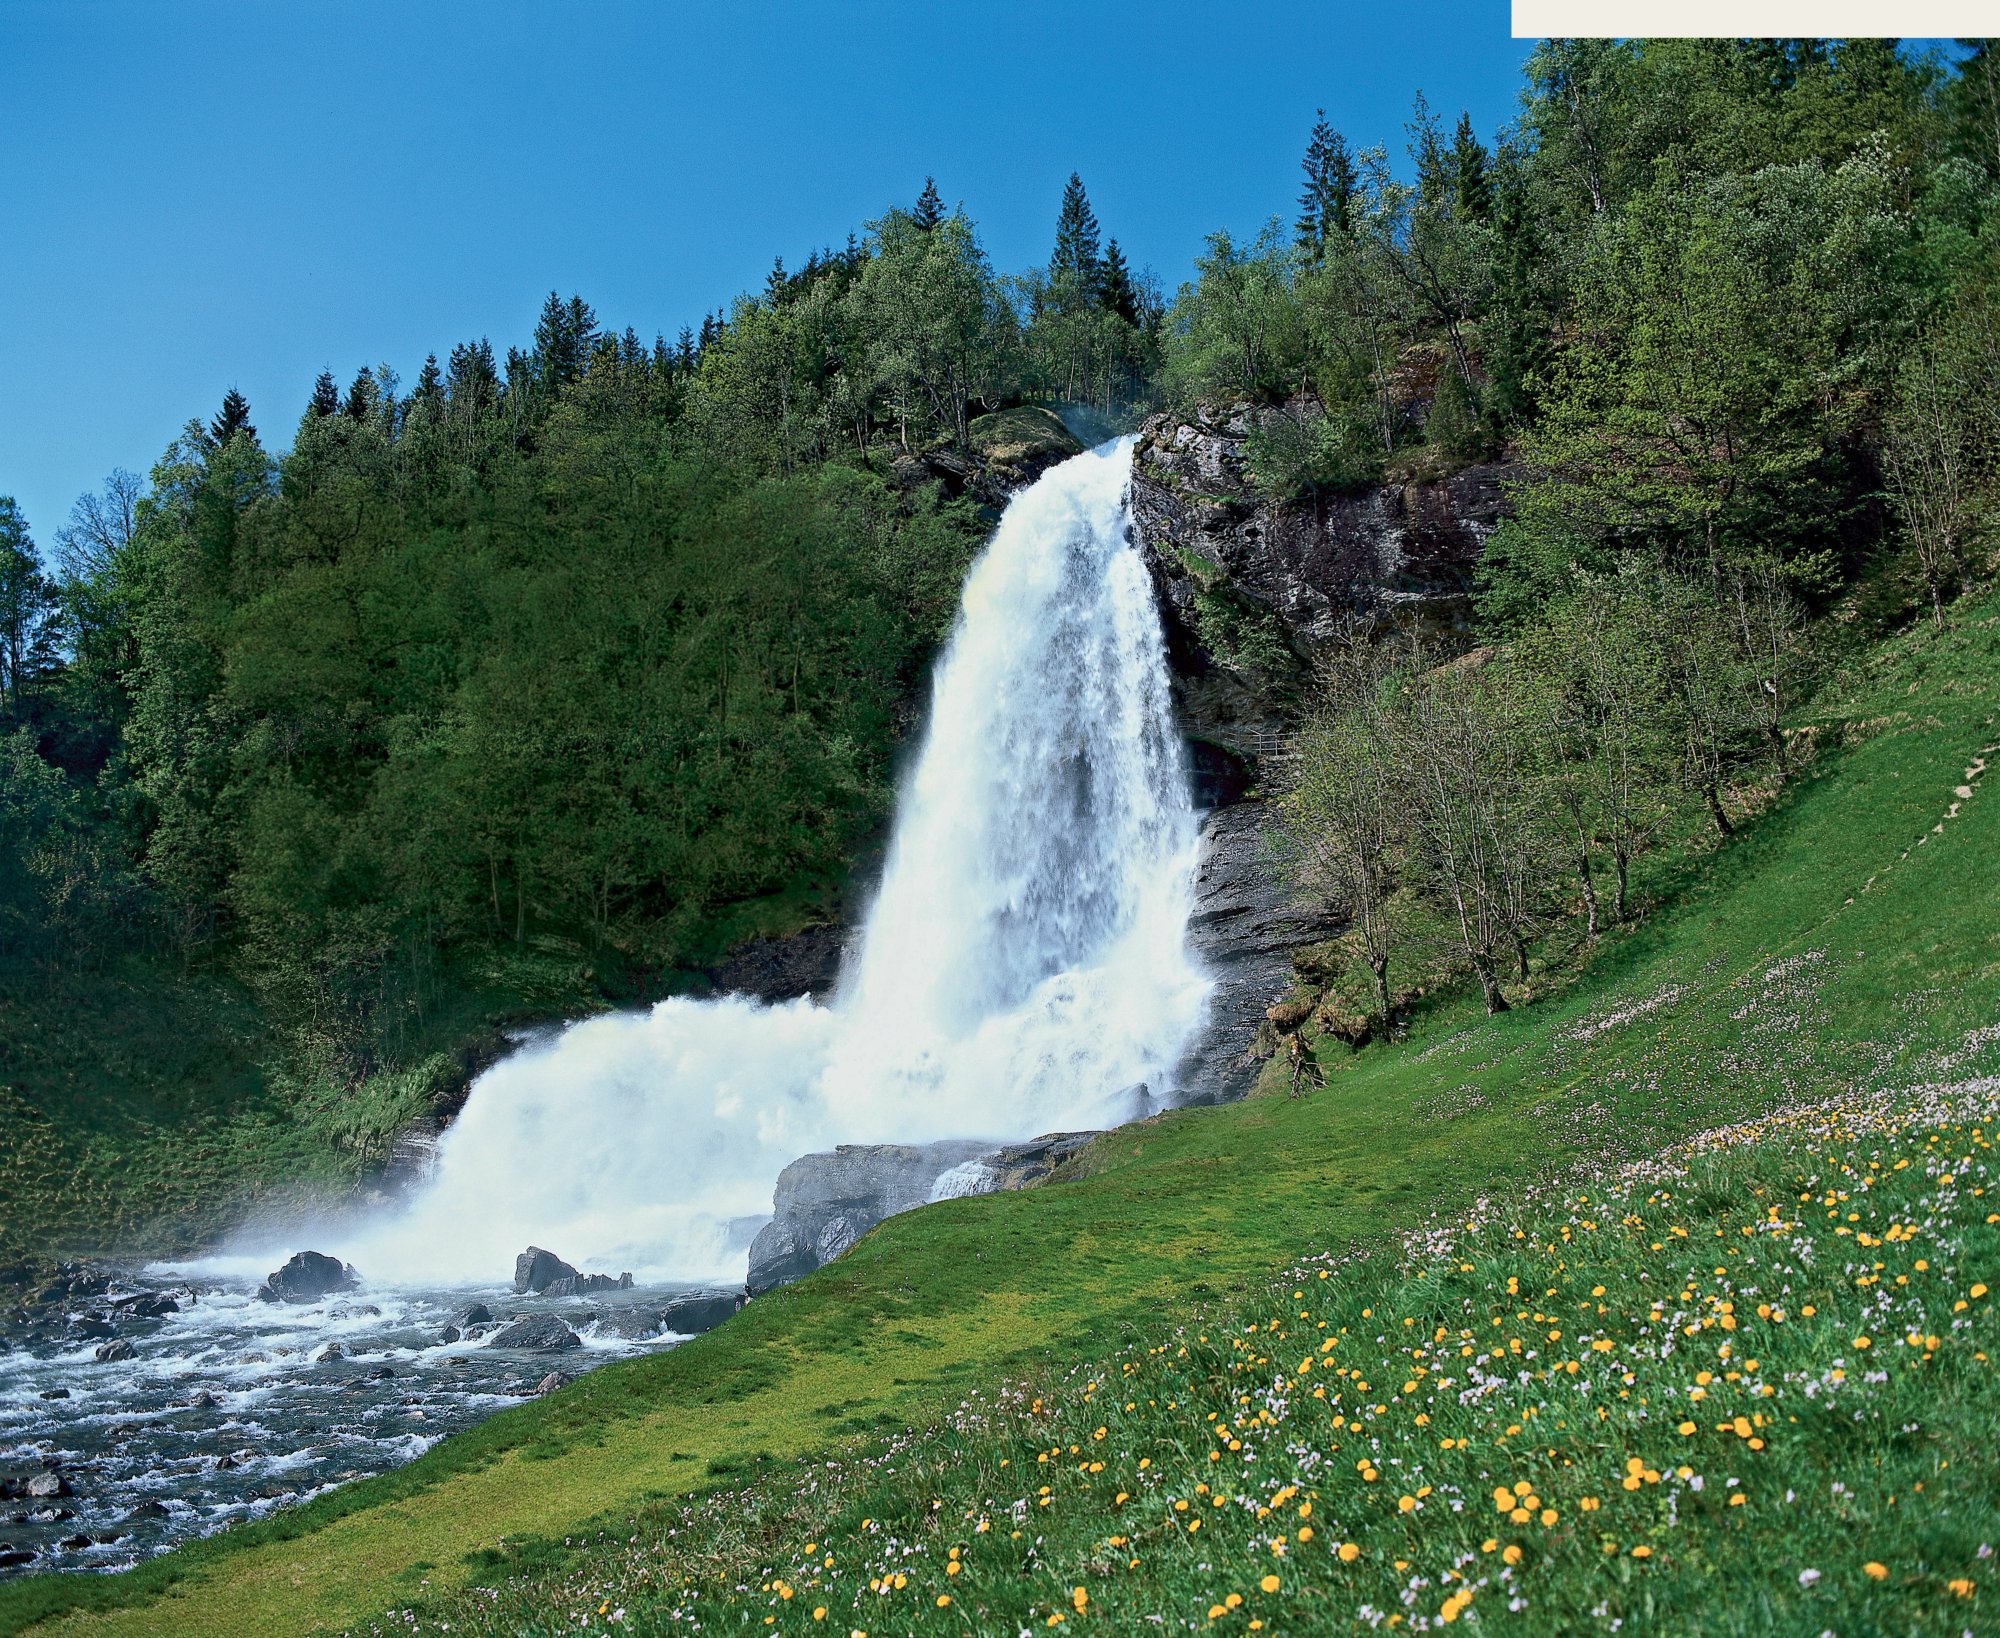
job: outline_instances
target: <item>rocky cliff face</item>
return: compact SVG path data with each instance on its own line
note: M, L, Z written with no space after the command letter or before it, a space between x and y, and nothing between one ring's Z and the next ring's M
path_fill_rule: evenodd
M1514 468L1500 463L1474 466L1435 481L1388 485L1302 504L1274 504L1259 493L1249 475L1246 448L1261 412L1241 404L1225 410L1200 409L1190 417L1156 416L1144 424L1133 458L1132 505L1143 550L1159 591L1182 715L1193 734L1240 756L1254 758L1281 728L1287 695L1343 633L1398 623L1459 624L1466 618L1473 568L1505 511L1503 484Z
M1338 924L1320 907L1302 903L1277 863L1262 803L1248 802L1214 809L1205 816L1193 911L1188 923L1188 943L1215 982L1207 1022L1175 1072L1181 1103L1224 1103L1248 1094L1262 1066L1251 1050L1268 1009L1291 989L1293 950L1332 935Z

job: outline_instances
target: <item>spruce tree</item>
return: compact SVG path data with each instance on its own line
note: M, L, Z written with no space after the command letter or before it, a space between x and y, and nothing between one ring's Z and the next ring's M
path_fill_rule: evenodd
M928 232L937 227L944 218L941 200L933 178L927 175L924 187L912 214L912 220L920 230Z
M411 399L412 406L421 406L427 411L441 408L444 401L443 381L437 357L434 353L427 355Z
M226 394L219 413L210 423L209 431L218 449L226 446L239 433L255 444L258 433L249 420L249 405L241 393L233 386Z
M698 351L693 328L684 324L679 333L675 361L676 369L683 374L692 374L698 361Z
M1359 186L1358 171L1344 137L1330 125L1320 109L1302 166L1307 183L1300 196L1301 214L1296 226L1298 246L1318 260L1331 236L1352 232L1353 200Z
M344 412L348 418L360 422L368 419L376 401L376 383L371 370L364 368L359 371L351 384L345 401Z
M340 407L340 395L335 379L330 370L323 370L316 380L308 407L308 414L313 417L326 418L338 414Z
M1096 295L1101 272L1099 226L1078 173L1073 171L1065 187L1059 215L1055 247L1050 266L1051 282L1067 285L1087 299Z
M1454 175L1449 151L1442 139L1438 123L1423 95L1420 91L1415 99L1412 120L1408 128L1411 139L1410 150L1416 164L1419 196L1423 204L1435 206L1452 202L1454 191Z
M1451 154L1456 210L1463 219L1483 222L1489 218L1493 207L1493 194L1489 170L1489 153L1474 133L1469 114L1462 112L1457 126Z
M446 379L446 391L449 403L457 414L470 417L482 415L496 406L499 398L499 373L490 341L483 338L478 343L462 343L454 346L450 355Z
M1102 269L1102 300L1105 307L1129 324L1138 325L1140 316L1138 293L1131 279L1128 265L1117 242L1114 238L1107 244Z

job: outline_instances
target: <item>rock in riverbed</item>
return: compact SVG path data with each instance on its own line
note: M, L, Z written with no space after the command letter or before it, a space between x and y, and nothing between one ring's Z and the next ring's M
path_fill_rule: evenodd
M585 1274L550 1251L531 1245L517 1257L514 1274L514 1288L517 1293L561 1297L614 1289L629 1289L633 1283L631 1273L624 1273L615 1278L607 1275Z
M489 1346L539 1352L560 1352L582 1347L581 1340L563 1321L552 1315L531 1315L516 1320L494 1335Z
M330 1256L312 1251L305 1251L295 1255L270 1275L256 1294L259 1300L298 1303L313 1302L331 1294L356 1288L360 1281L353 1268Z

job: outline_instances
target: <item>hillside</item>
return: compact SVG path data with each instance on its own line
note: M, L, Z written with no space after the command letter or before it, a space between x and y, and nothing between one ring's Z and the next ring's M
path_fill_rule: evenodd
M1895 639L1830 686L1811 715L1818 754L1773 810L1711 855L1686 861L1674 903L1611 944L1566 995L1487 1020L1459 1001L1421 1019L1407 1045L1330 1059L1324 1091L1169 1115L1102 1139L1070 1182L1026 1194L953 1201L887 1222L838 1263L670 1354L599 1371L552 1398L502 1415L402 1471L110 1579L46 1578L0 1591L9 1631L337 1631L397 1606L458 1631L563 1626L614 1610L664 1630L676 1601L698 1596L706 1625L809 1624L814 1607L871 1631L868 1609L964 1631L968 1607L1087 1622L1106 1609L1173 1611L1196 1626L1260 1583L1239 1560L1256 1515L1231 1513L1231 1569L1133 1532L1066 1448L1096 1440L1144 1458L1167 1496L1192 1469L1231 1474L1225 1493L1269 1495L1314 1446L1286 1435L1254 1471L1204 1460L1204 1429L1091 1411L1084 1383L1149 1372L1148 1400L1220 1392L1233 1357L1176 1352L1273 1316L1308 1268L1316 1286L1303 1320L1379 1368L1357 1321L1376 1305L1405 1319L1485 1304L1499 1272L1533 1283L1556 1262L1602 1269L1604 1313L1588 1325L1637 1360L1643 1289L1714 1318L1732 1300L1739 1327L1786 1373L1773 1409L1798 1414L1805 1363L1852 1357L1872 1293L1811 1265L1812 1325L1767 1337L1739 1267L1722 1286L1640 1236L1509 1260L1517 1239L1552 1246L1582 1209L1551 1188L1630 1197L1638 1221L1672 1218L1657 1190L1686 1204L1688 1232L1735 1234L1828 1178L1924 1154L1934 1135L1966 1155L1956 1193L1921 1166L1886 1213L1936 1244L1919 1348L1903 1344L1881 1386L1891 1422L1808 1416L1810 1435L1770 1434L1772 1474L1843 1480L1847 1507L1874 1527L1836 1542L1910 1591L1879 1630L1932 1630L1961 1578L1992 1598L1990 1561L1970 1556L1993 1476L1959 1454L1992 1449L1991 1311L1966 1294L1994 1271L1994 1232L1974 1206L1996 1059L2000 823L1981 776L2000 744L2000 605ZM1551 1433L1546 1463L1584 1462L1620 1560L1611 1572L1592 1531L1531 1542L1532 1597L1638 1618L1664 1608L1632 1552L1660 1522L1619 1513L1627 1454L1667 1473L1682 1440L1648 1424L1645 1440ZM1404 1518L1363 1504L1369 1483L1437 1511L1390 1466L1415 1447L1392 1442L1370 1461L1304 1467L1329 1526L1292 1546L1279 1581L1285 1625L1346 1624L1360 1604L1393 1596L1330 1550L1352 1539L1378 1564ZM1808 1567L1855 1587L1854 1565L1802 1563L1789 1526L1745 1536L1706 1515L1687 1557L1663 1544L1661 1571L1696 1566L1750 1625L1810 1594ZM1028 1559L980 1557L959 1515L1058 1480L1004 1481L998 1467L1057 1447L1062 1503ZM1620 1182L1605 1167L1654 1154L1700 1131L1834 1099L1857 1113L1832 1124L1798 1115L1748 1131L1758 1141L1695 1158L1692 1188L1664 1169ZM1436 1497L1460 1488L1475 1518L1512 1387L1493 1408L1440 1423L1467 1447L1424 1474ZM926 1602L876 1603L886 1529ZM684 1530L681 1499L721 1483L730 1530ZM1479 1229L1397 1258L1395 1234L1470 1215ZM940 1608L928 1596L953 1545L968 1564L965 1597ZM835 1554L811 1594L759 1590L799 1578L807 1541ZM1528 1463L1562 1519L1576 1524L1578 1483ZM1645 1367L1640 1400L1682 1384L1670 1357ZM1921 1468L1927 1506L1892 1516L1873 1474L1907 1502ZM1963 1089L1910 1112L1898 1093L1943 1082ZM1304 1352L1286 1306L1273 1372ZM1951 1393L1902 1393L1903 1372L1948 1377ZM1775 1478L1756 1477L1746 1506L1776 1513ZM1143 1497L1155 1483L1107 1461L1106 1472ZM1460 1244L1468 1286L1435 1259ZM590 1546L577 1533L594 1518L612 1529Z

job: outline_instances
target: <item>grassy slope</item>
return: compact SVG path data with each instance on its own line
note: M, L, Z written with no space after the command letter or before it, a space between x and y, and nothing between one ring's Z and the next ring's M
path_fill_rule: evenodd
M2000 804L1985 794L1936 832L1974 755L2000 738L2000 614L1989 604L1943 635L1922 632L1889 647L1826 709L1821 756L1776 810L1707 864L1684 900L1607 950L1587 981L1565 998L1490 1021L1442 1011L1408 1047L1338 1064L1324 1093L1170 1116L1103 1141L1090 1178L1041 1192L948 1203L886 1224L831 1270L756 1304L719 1332L668 1355L601 1370L562 1394L500 1417L401 1472L117 1578L33 1581L0 1592L0 1629L72 1609L48 1631L301 1632L352 1623L415 1591L420 1575L445 1588L477 1574L467 1557L521 1534L558 1535L589 1516L698 1486L760 1452L785 1459L866 1427L922 1423L1000 1371L1031 1371L1158 1330L1162 1311L1249 1298L1303 1254L1351 1245L1486 1194L1522 1189L1568 1160L1642 1153L1715 1121L1745 1118L1793 1097L1910 1081L2000 1009ZM1774 961L1813 953L1788 1008L1750 1007ZM1594 1030L1638 1001L1647 1008Z

